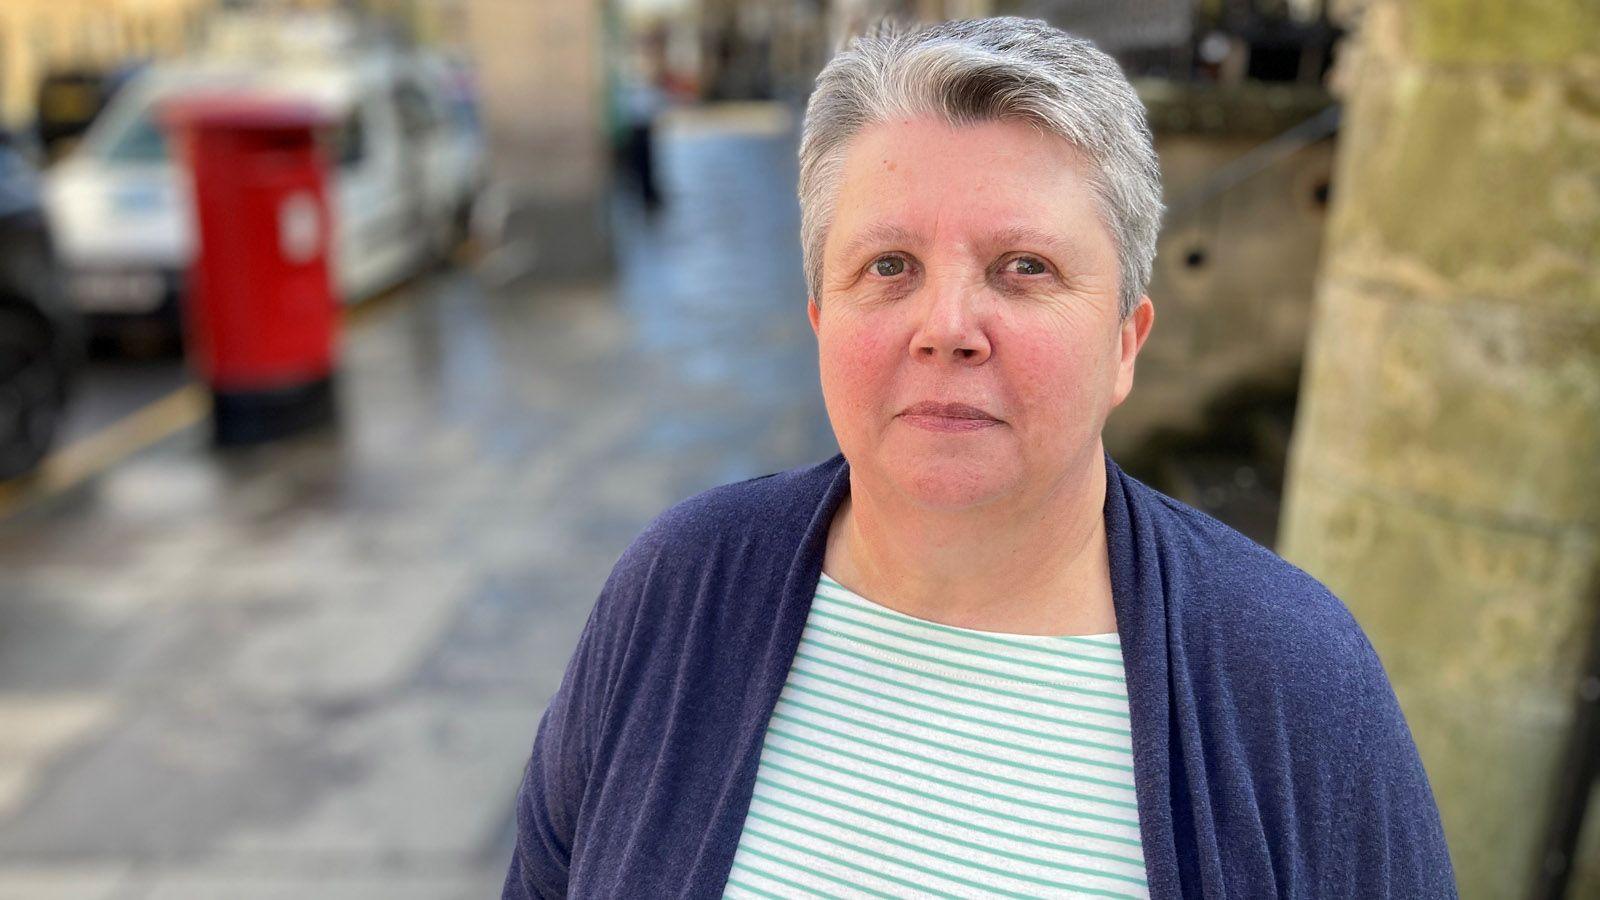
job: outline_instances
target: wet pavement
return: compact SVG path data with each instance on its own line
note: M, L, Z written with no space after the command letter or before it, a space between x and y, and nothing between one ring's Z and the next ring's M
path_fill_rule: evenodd
M178 357L133 359L110 356L98 357L89 360L80 374L57 434L57 446L65 446L93 436L133 413L159 400L193 381L182 360Z
M388 300L345 336L338 430L226 455L209 449L203 427L185 428L69 491L0 521L0 898L493 897L509 854L513 795L535 726L602 580L625 545L663 507L706 487L821 459L835 451L819 395L799 257L792 129L775 129L770 111L689 117L669 131L659 154L668 206L650 220L626 197L616 202L618 272L590 283L487 290L466 270L429 277Z

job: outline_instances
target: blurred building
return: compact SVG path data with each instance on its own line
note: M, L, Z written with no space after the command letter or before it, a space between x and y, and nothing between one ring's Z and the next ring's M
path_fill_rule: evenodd
M525 0L465 0L466 42L475 65L494 184L491 203L493 229L506 264L495 268L506 273L590 276L608 271L612 259L605 203L609 182L610 153L606 142L607 114L606 6L601 2L532 3Z
M41 136L48 141L55 123L80 131L108 98L120 75L143 63L185 54L206 40L207 27L218 12L237 9L340 10L364 17L371 26L387 28L397 38L451 50L466 51L468 38L465 0L6 0L0 4L0 128L21 129L41 125Z
M215 0L7 0L0 4L0 124L14 128L31 125L38 114L39 85L51 73L73 71L107 72L137 60L178 54L194 40ZM86 95L63 92L59 103L81 107L93 101ZM60 113L85 112L80 109L61 109Z
M1003 15L1039 18L1084 37L1118 58L1131 75L1188 78L1197 73L1228 83L1247 79L1315 81L1327 67L1333 17L1326 0L794 0L622 0L628 21L645 20L678 30L693 29L698 44L693 60L708 99L804 97L814 76L834 50L879 18L924 22ZM1341 16L1347 19L1360 4L1353 0L1337 5Z

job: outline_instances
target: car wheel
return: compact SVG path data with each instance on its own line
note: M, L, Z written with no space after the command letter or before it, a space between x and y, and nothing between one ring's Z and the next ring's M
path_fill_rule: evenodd
M63 373L58 369L50 351L52 335L47 326L36 317L13 310L0 309L0 480L19 477L33 470L50 450L61 416Z

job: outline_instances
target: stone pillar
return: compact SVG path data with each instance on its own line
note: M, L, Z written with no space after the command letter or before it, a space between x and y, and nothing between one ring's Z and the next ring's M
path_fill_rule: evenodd
M1366 14L1352 71L1329 226L1292 452L1279 550L1326 583L1347 602L1380 653L1409 719L1441 808L1464 898L1528 897L1576 702L1579 673L1595 629L1600 582L1600 6L1587 0L1375 0ZM1600 882L1574 886L1570 896L1600 896Z
M605 272L613 262L606 201L610 175L609 145L606 130L607 89L602 3L597 0L467 0L467 40L477 69L494 183L490 193L491 229L501 232L500 267L551 277L588 276Z

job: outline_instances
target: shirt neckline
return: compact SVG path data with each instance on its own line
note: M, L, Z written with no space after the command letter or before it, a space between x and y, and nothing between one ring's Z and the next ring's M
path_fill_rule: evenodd
M872 600L846 587L823 569L820 573L819 585L841 594L910 625L917 625L963 636L1003 640L1027 645L1057 647L1074 642L1095 644L1105 648L1121 650L1121 636L1117 631L1079 635L1043 635L1003 632L968 628L936 622L896 610Z

